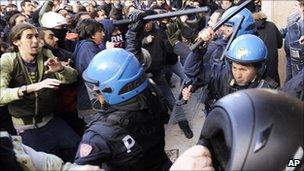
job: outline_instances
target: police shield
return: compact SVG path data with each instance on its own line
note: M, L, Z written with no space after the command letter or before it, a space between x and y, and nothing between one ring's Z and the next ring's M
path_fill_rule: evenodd
M287 28L288 32L288 38L291 61L292 69L292 74L293 76L297 74L300 70L304 68L304 46L300 44L299 40L301 36L303 33L301 32L301 28L298 22L296 22L292 24Z

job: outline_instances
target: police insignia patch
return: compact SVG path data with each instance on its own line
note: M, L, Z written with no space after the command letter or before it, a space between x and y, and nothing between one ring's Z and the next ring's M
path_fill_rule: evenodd
M92 146L88 144L81 144L80 147L80 157L85 157L89 155L90 154L92 150Z

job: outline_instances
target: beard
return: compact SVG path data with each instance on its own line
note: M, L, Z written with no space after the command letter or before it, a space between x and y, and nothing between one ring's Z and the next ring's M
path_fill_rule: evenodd
M58 39L57 44L58 47L63 48L64 48L65 44L64 45L66 35L68 30L65 28L63 29L50 29Z

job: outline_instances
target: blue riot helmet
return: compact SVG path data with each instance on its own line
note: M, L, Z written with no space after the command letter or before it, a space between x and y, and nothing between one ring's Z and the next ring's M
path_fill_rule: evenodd
M248 34L244 35L242 35L236 38L231 44L227 52L226 53L226 57L230 60L235 62L248 64L251 63L261 62L266 60L267 58L267 48L262 39L254 35Z
M258 74L263 74L265 70L266 66L267 52L267 48L263 41L263 40L256 36L251 34L246 34L238 37L234 39L225 55L227 59L233 62L239 63L242 64L256 64L261 63Z
M116 48L104 50L95 55L88 67L83 73L82 77L85 81L89 95L91 95L95 93L99 93L103 96L105 101L110 105L114 105L128 100L134 97L142 92L146 88L148 84L144 70L135 56L131 53L123 49ZM91 96L90 98L92 102L92 100Z
M303 150L304 146L303 115L304 110L303 102L282 92L268 89L247 89L230 94L217 101L213 108L206 119L200 137L199 144L207 146L211 152L213 167L218 170L303 170Z
M231 18L230 20L225 23L225 25L228 25L232 27L236 24L241 20L242 16L244 16L244 19L241 25L239 30L238 31L237 36L239 36L245 34L256 34L257 32L255 25L255 21L252 16L252 13L246 8L245 8ZM225 17L234 11L238 6L235 6L230 8L226 11L224 13L222 16L223 19Z

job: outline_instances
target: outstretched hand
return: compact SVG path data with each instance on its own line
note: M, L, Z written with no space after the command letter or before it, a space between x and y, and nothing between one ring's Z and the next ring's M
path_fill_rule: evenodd
M44 72L46 73L44 74L52 73L56 72L61 71L65 68L64 67L57 57L54 57L50 58L46 61L45 61L44 65L48 67L48 70Z

